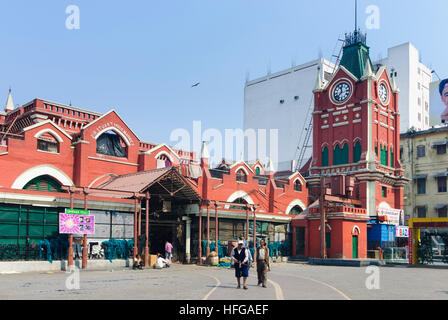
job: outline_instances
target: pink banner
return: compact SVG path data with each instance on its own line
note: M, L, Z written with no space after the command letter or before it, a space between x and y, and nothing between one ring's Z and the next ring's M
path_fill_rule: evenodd
M59 234L95 234L95 217L93 216L80 215L70 214L62 214L62 212L59 216Z

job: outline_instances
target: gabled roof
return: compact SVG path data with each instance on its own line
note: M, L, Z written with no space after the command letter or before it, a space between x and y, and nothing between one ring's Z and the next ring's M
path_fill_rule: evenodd
M324 91L328 89L330 85L332 85L333 82L335 78L338 74L341 69L346 75L348 75L354 82L358 81L358 78L354 75L346 68L344 66L340 65L333 74L329 81L325 83L325 84L322 89L322 91Z
M169 151L179 159L181 158L179 156L171 147L164 143L163 143L161 144L160 144L156 147L144 152L144 154L145 154L149 155L162 148L162 147L166 147Z
M169 167L167 168L157 169L118 176L113 178L107 182L102 184L97 188L101 189L114 190L141 193L149 192L151 194L163 195L169 197L179 198L193 200L201 200L200 196L187 181L178 171L175 167Z
M130 133L131 132L140 142L140 140L138 137L126 123L119 115L114 109L113 109L108 112L104 114L98 118L84 126L82 130L86 130L88 128L92 125L100 121L109 115L109 114L114 113L126 126Z
M49 124L51 125L60 132L65 135L68 139L72 140L72 136L71 136L63 129L58 126L51 120L45 120L45 121L26 127L22 129L23 131L24 132Z
M244 166L248 168L252 173L254 172L250 166L243 160L239 160L239 161L233 163L230 167L230 169L240 166Z

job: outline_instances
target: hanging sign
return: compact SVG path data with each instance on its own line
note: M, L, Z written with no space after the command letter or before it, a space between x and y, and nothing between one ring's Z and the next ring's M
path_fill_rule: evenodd
M396 229L396 237L406 238L409 237L409 227L405 226L397 226Z
M378 206L377 211L379 217L381 216L385 217L385 223L394 225L398 226L400 223L400 219L402 211L403 210L389 208L379 207Z
M60 213L59 216L59 234L95 234L95 216L91 215L68 214L64 214Z
M75 209L70 209L66 208L65 210L65 214L83 215L88 215L90 214L89 210Z

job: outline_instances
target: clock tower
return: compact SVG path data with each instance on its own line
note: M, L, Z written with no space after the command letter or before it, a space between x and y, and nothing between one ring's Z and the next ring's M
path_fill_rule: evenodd
M385 67L374 69L369 56L369 48L366 44L366 35L356 31L346 36L341 61L330 80L324 85L319 74L314 92L313 133L313 155L308 182L312 193L316 198L320 193L320 176L329 177L339 175L353 176L356 185L352 197L360 201L361 207L365 209L370 218L384 221L400 219L400 215L403 208L403 188L408 180L403 177L403 171L399 158L400 152L398 92L394 79L390 77Z

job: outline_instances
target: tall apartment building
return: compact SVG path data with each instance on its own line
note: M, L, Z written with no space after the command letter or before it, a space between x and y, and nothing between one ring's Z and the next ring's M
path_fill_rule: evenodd
M297 147L302 146L304 135L300 141L300 136L311 120L311 115L314 105L313 92L319 71L324 82L330 79L335 69L334 64L324 59L318 59L313 61L272 74L247 82L245 86L244 109L244 129L278 129L278 158L275 167L279 170L290 170L292 160L296 160L298 154ZM308 159L312 153L312 139L309 140L310 147L307 151ZM268 141L266 151L269 156L270 141Z
M412 128L416 130L425 130L430 128L430 84L432 81L432 76L431 69L424 65L421 61L420 52L410 43L408 42L388 49L388 57L373 64L386 66L391 76L395 77L395 81L400 91L399 99L400 109L400 132L403 133Z
M275 165L278 170L290 170L292 160L297 160L299 154L298 149L304 145L305 132L304 128L308 127L314 102L312 90L315 86L319 67L320 68L321 78L325 83L330 80L335 69L334 64L326 59L319 59L250 81L245 84L244 111L244 129L278 129L279 142L278 147L278 160ZM420 62L420 53L410 42L388 49L388 57L372 63L375 72L382 65L386 66L389 76L393 76L399 90L400 132L406 132L412 127L418 130L424 130L429 128L429 85L432 79L431 70ZM312 156L312 139L310 139L305 154L305 162Z
M447 185L448 167L448 155L447 151L448 135L448 126L440 126L422 131L410 131L401 135L400 140L400 158L407 178L414 179L404 188L404 209L406 218L442 218L447 217L448 199Z

